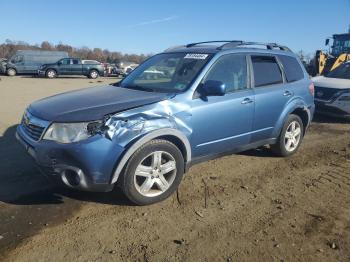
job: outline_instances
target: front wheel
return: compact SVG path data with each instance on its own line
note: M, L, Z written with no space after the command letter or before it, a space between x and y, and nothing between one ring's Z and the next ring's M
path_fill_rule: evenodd
M288 117L284 125L280 135L276 144L271 146L273 152L280 156L286 157L291 155L295 153L298 149L302 141L304 132L304 128L303 123L300 117L296 115L292 114L288 116Z
M129 160L121 184L123 190L126 196L134 203L140 205L147 205L162 201L171 195L178 187L182 179L184 172L184 159L180 150L171 142L164 140L152 140L137 150Z
M98 78L99 74L96 70L91 70L89 73L88 77L92 79L94 79Z
M11 68L9 68L8 70L7 68L6 74L9 76L15 76L17 73L15 69Z
M52 79L58 76L57 75L57 74L55 70L51 69L50 69L46 71L46 77Z

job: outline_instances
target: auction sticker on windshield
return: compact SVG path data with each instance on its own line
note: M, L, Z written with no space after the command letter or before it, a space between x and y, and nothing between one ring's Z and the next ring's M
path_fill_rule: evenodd
M198 59L203 60L207 58L208 56L208 54L197 54L191 53L193 54L185 54L187 55L183 58L188 59Z

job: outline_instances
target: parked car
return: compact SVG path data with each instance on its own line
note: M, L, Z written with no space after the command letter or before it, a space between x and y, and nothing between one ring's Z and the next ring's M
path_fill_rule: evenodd
M0 58L0 72L1 74L5 74L6 73L6 69L7 59L3 58Z
M350 62L347 62L327 74L328 75L315 77L312 79L315 85L315 98L316 112L318 113L336 117L350 118Z
M93 191L110 191L116 185L120 186L130 200L139 205L151 204L165 199L175 191L188 168L194 164L226 154L242 151L269 144L275 154L286 157L296 153L312 119L314 110L313 85L297 56L287 48L276 44L261 44L263 48L250 48L251 43L232 41L220 45L190 44L180 48L171 49L148 59L117 84L74 91L54 96L34 102L26 110L16 133L18 139L38 164L46 169L49 174L60 178L64 184L72 188ZM158 81L143 78L144 73L155 68L163 68L168 73Z
M103 76L105 71L104 66L100 63L94 63L97 61L87 60L82 60L78 58L65 58L60 60L55 63L42 65L38 71L38 76L44 76L48 78L54 78L60 75L84 75L90 78L95 79L100 76Z
M131 62L120 62L118 66L122 71L124 75L127 75L128 74L135 69L138 65L138 64Z
M126 75L124 71L120 68L119 68L116 66L115 66L112 71L112 74L116 75L118 77L125 77Z
M160 78L164 78L166 76L165 72L155 69L151 70L147 70L143 72L142 77L144 79L153 79L155 80Z
M5 67L5 71L8 76L14 76L17 74L29 74L36 75L39 68L42 64L55 62L63 58L68 57L68 52L55 51L21 50L19 50L8 60Z

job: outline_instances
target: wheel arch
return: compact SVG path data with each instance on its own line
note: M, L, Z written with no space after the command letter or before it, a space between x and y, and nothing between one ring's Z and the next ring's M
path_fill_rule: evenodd
M50 69L51 70L55 71L56 75L58 75L58 73L57 69L53 68L47 68L45 72L45 77Z
M291 101L285 108L279 118L274 131L273 136L274 137L278 137L281 131L286 120L290 114L294 114L299 116L302 120L304 127L304 133L305 133L311 121L312 117L310 110L302 99L298 98L296 99Z
M88 72L89 76L92 71L96 71L98 74L99 76L99 70L95 68L90 68Z
M179 131L175 129L169 128L163 128L151 132L141 137L135 141L130 143L126 151L123 155L116 166L112 175L111 184L116 183L120 175L124 169L128 161L132 155L136 152L138 148L150 141L156 139L163 139L171 142L175 144L179 149L183 155L185 163L185 165L191 161L191 147L188 138L184 134Z
M294 109L290 114L292 114L296 115L300 117L303 123L303 135L304 135L309 124L309 115L305 109L303 108L297 107L299 108Z

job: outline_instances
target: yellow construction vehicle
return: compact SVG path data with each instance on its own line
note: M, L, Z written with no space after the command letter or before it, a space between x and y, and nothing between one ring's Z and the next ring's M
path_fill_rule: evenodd
M329 51L325 52L321 50L316 51L315 63L316 74L320 75L324 75L333 70L342 64L350 60L350 27L349 32L344 34L334 34L331 38L327 38L325 42L325 46L329 46L331 40L333 40L332 46L330 46Z

